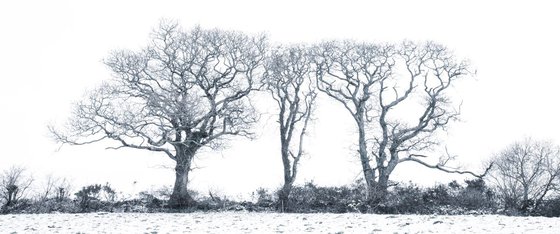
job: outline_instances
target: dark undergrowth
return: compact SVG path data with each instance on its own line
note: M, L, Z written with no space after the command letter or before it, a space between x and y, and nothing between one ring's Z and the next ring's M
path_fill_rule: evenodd
M169 188L140 192L134 199L117 199L115 190L108 185L93 185L85 186L73 196L36 199L21 199L9 206L2 206L0 210L2 214L13 213L76 213L99 212L183 212L206 211L216 212L225 211L272 212L282 211L296 213L359 213L398 214L475 215L482 214L535 215L553 217L560 217L560 197L550 198L537 207L533 207L529 210L520 210L507 208L502 205L498 196L480 180L468 180L463 183L454 181L448 184L442 184L427 188L423 188L411 183L401 184L395 184L391 186L385 199L374 204L368 201L364 184L359 182L347 186L333 187L322 187L310 182L294 187L290 196L289 204L279 204L277 198L277 192L264 189L260 189L254 192L252 201L235 201L227 197L209 193L203 196L193 191L191 193L198 203L194 206L184 209L174 209L166 208L170 193Z

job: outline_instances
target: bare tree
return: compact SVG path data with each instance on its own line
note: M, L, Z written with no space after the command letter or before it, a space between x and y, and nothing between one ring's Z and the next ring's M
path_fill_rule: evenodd
M3 208L6 208L16 203L26 195L26 192L30 187L33 181L33 178L25 173L25 169L22 167L17 167L13 166L8 169L4 171L0 176L0 199L4 200Z
M58 182L54 188L55 188L54 195L55 200L59 202L64 201L64 200L69 198L71 189L72 189L72 185L65 179L64 179L56 181Z
M281 145L280 152L283 164L284 184L282 188L279 192L279 208L283 211L289 208L289 196L298 172L298 165L301 158L304 154L303 145L303 141L312 112L315 101L317 95L312 82L314 74L308 47L295 45L297 46L281 47L272 50L265 64L266 70L264 77L264 83L266 88L270 93L278 108L278 116L280 144Z
M53 198L57 201L61 201L69 196L70 186L69 182L65 179L56 177L52 175L48 175L41 191L38 196L40 201L45 201Z
M320 45L316 50L318 69L318 85L319 89L344 106L354 119L358 132L358 153L368 190L369 200L378 200L385 197L388 186L389 177L398 164L407 161L415 162L427 167L438 169L450 173L466 173L476 176L481 176L470 172L445 167L450 158L448 154L440 159L439 163L429 163L427 153L440 143L436 136L438 131L444 130L449 123L457 118L459 111L455 109L447 95L447 91L456 81L470 74L468 63L464 61L456 61L455 57L443 46L430 42L419 44L406 41L398 45L384 44L347 42L330 42Z
M253 79L261 64L266 46L266 38L262 36L248 36L239 32L216 30L206 30L196 27L191 30L182 30L177 23L168 23L164 22L151 34L151 43L145 48L137 52L125 50L115 51L104 62L114 73L116 78L91 92L88 98L77 105L70 123L64 131L59 131L51 127L51 131L58 141L73 145L80 145L98 142L107 139L115 141L120 145L113 149L129 148L160 152L166 155L175 162L176 181L169 202L170 207L191 206L194 202L187 189L189 172L192 168L193 159L200 148L205 147L215 148L228 136L251 136L250 127L258 118L247 97L254 88Z
M38 195L38 200L43 201L44 201L48 200L51 195L55 192L56 188L57 179L55 179L52 175L48 175L46 178L45 185L44 183L43 189Z
M489 179L492 184L495 185L502 200L506 208L512 208L522 210L539 207L545 197L553 191L558 189L558 180L560 176L560 148L548 141L537 141L527 137L526 139L513 143L496 155L493 161L495 165L489 174Z
M367 124L372 121L372 111L371 99L375 99L375 93L373 93L373 86L383 77L389 75L393 64L390 59L394 51L394 47L387 45L359 44L347 41L345 42L331 42L325 43L316 48L316 61L318 68L317 76L318 89L343 105L353 118L357 126L358 134L358 155L360 159L365 179L369 189L373 189L375 182L375 176L374 171L369 163L370 159L366 131Z

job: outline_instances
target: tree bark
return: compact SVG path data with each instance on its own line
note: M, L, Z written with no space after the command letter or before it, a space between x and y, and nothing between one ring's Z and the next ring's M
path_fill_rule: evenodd
M191 164L195 151L191 150L177 151L177 155L175 171L176 177L172 193L169 200L168 204L170 208L186 208L194 206L196 203L189 193L188 188L188 179L189 173L191 169Z
M291 192L293 186L291 185L294 183L287 181L289 182L285 182L283 186L278 195L279 197L278 210L282 212L290 211L291 209L289 200L289 196Z
M375 186L375 194L372 200L374 203L378 203L383 201L386 197L388 193L388 188L389 174L391 173L381 173L379 176L378 181Z
M289 143L284 137L286 134L284 129L281 134L281 153L283 165L284 175L284 184L278 194L279 200L277 206L277 210L284 212L290 209L289 204L289 197L295 177L294 171L292 171L292 163L298 163L296 162L290 162L289 147Z
M10 193L9 192L8 196L5 206L8 207L12 204L12 194Z
M376 191L375 187L376 185L375 176L374 172L369 163L369 159L367 149L366 141L365 128L363 123L363 119L357 119L358 129L358 137L359 147L358 151L366 184L367 188L366 195L368 201L372 201L375 196Z
M14 185L8 185L7 187L8 195L7 200L5 206L7 207L15 203L16 198L18 191L18 186Z

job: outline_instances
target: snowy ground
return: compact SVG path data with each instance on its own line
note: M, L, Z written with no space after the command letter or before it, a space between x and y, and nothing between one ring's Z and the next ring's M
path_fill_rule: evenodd
M72 214L7 215L0 215L0 233L308 233L458 233L560 233L560 218L530 217L511 217L492 215L467 216L390 215L354 214L288 214L266 213L228 212L219 213L191 213L181 214L159 213L106 213Z

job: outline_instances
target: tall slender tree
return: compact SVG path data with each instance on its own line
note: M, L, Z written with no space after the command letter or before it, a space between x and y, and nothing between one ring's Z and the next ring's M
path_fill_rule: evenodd
M264 81L265 87L269 92L276 103L278 108L278 117L280 146L280 153L283 165L284 181L283 186L279 192L279 208L283 211L289 209L289 196L296 178L298 171L298 165L304 153L303 146L303 142L309 122L311 118L317 94L313 82L315 74L308 47L300 45L290 46L277 47L271 51L265 64L266 70L264 77Z

